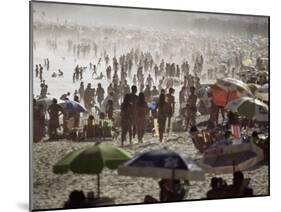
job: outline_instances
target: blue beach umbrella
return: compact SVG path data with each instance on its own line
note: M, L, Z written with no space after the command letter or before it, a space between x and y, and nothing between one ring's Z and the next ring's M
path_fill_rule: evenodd
M70 112L87 112L87 111L83 105L82 105L78 102L70 100L65 100L67 101L64 101L60 103L59 104L66 110Z
M128 176L141 177L145 177L167 179L175 179L198 180L205 180L204 172L192 159L167 148L162 149L158 149L145 152L138 155L124 164L118 167L118 174Z
M148 103L148 108L154 110L156 109L157 105L157 104L159 101L159 96L153 96L149 102Z

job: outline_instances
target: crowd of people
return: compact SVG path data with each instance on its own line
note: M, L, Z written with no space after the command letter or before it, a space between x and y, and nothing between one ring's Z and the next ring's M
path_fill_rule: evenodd
M71 85L55 98L49 99L50 86L55 86L45 80L49 70L54 71L56 63L44 57L42 61L35 65L35 79L39 78L40 84L40 92L37 99L34 95L33 109L34 142L47 141L56 141L63 139L78 141L90 141L108 136L112 137L113 142L117 141L121 146L145 143L148 136L155 137L156 142L164 143L172 131L180 131L190 136L194 147L202 154L211 145L218 141L229 138L231 134L229 130L231 125L243 125L236 113L226 111L224 107L214 104L211 92L207 92L204 101L200 92L204 88L211 87L218 78L232 77L247 83L263 85L269 82L268 76L262 72L268 72L268 62L267 41L262 35L252 36L250 40L248 35L241 34L209 35L208 33L154 32L130 29L99 27L95 28L74 26L59 30L54 27L48 26L52 28L52 39L46 39L46 46L57 56L66 48L62 62L66 63L65 58L69 57L67 62L72 63L66 65L69 69L63 67L64 73L59 65L58 72L52 72L51 78L62 77L56 81L62 80L69 81ZM206 199L253 196L254 191L249 186L249 179L245 179L242 172L236 171L233 175L233 182L229 186L223 178L213 177L210 183L211 188L206 194ZM186 199L190 185L188 180L163 179L158 182L160 190L158 199L146 194L144 198L144 203L179 201ZM89 207L89 198L81 191L76 190L70 193L68 201L64 204L64 208L78 208ZM72 101L84 107L85 111L72 111L64 106L66 101ZM251 138L254 143L259 143L258 134L255 130ZM39 41L34 41L36 53L40 51ZM207 117L206 122L197 119L203 116ZM244 125L249 126L250 121L246 120ZM266 149L268 144L260 143ZM80 38L82 30L85 38ZM44 29L42 34L46 33L49 29ZM66 33L60 39L60 33Z
M162 143L164 132L171 132L172 122L176 116L180 116L184 120L182 123L184 129L188 130L192 127L196 126L196 117L198 113L198 103L199 99L197 95L198 90L202 87L201 80L204 76L202 72L205 59L202 53L196 51L192 56L193 70L190 69L190 61L185 61L180 64L165 62L157 53L154 58L151 52L144 52L139 49L131 49L128 53L120 55L118 59L115 55L111 60L108 53L104 50L103 57L99 58L96 65L90 62L89 67L77 65L74 70L73 77L73 82L80 81L80 86L74 93L75 101L83 103L87 111L93 116L93 107L97 115L104 113L110 120L114 121L113 112L120 110L119 122L121 130L121 144L123 145L126 139L127 133L129 136L129 143L131 143L136 134L138 142L143 142L143 138L146 131L150 131L159 132L159 139ZM92 83L88 83L85 88L83 77L84 72L92 71L93 75L97 74L96 70L102 60L106 65L106 70L101 70L101 77L105 71L107 80L109 84L106 90L101 83L97 83L97 87L92 87ZM235 53L234 63L229 62L229 64L223 68L223 76L231 76L234 69L235 75L239 79L239 74L244 67L241 59L239 59ZM41 87L40 98L45 98L48 93L48 86L43 79L43 66L40 64L35 67L35 75L41 79ZM225 118L224 109L211 103L209 111L211 121L217 126L219 113L221 111L223 122ZM267 82L265 78L255 75L250 82ZM263 65L259 56L256 62L256 70L263 69ZM215 69L213 70L208 70L208 75L219 75L222 70ZM47 70L49 69L49 59L45 58L43 63ZM181 87L178 98L175 95L175 90ZM157 103L151 108L151 101ZM154 124L154 120L157 120L157 124ZM76 122L76 128L80 124ZM112 62L112 67L110 64L110 59ZM133 82L130 86L128 82ZM60 125L56 124L56 129Z

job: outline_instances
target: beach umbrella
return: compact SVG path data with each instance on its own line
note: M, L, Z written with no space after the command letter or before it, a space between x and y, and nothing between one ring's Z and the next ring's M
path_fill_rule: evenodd
M254 92L256 93L254 93L256 97L263 101L268 101L269 99L269 88L268 84L265 84L263 85Z
M243 171L248 169L254 166L258 163L263 160L263 151L257 146L251 142L241 142L241 140L233 139L229 139L218 142L210 147L204 152L203 157L198 163L204 170L210 173L222 174L225 173L231 173L235 171Z
M98 143L98 144L91 146L86 146L80 149L74 151L68 154L62 159L53 166L53 172L57 174L63 174L69 172L67 171L72 171L73 173L84 174L97 174L97 180L98 198L100 194L100 174L105 167L111 169L115 169L122 163L130 159L132 157L129 153L122 149L109 144Z
M266 122L268 121L268 105L267 105L261 101L255 98L249 97L240 97L240 98L229 102L226 106L226 109L235 113L236 112L240 115L248 118L253 119L257 121Z
M216 85L221 88L227 92L237 91L239 92L241 96L253 96L253 95L251 91L247 85L247 84L239 80L232 78L220 78L222 79L217 79Z
M249 83L247 84L252 93L254 94L256 90L260 87L260 85L253 83Z
M39 105L39 104L43 105L43 109L45 112L52 103L52 99L47 97L44 98L40 98L36 100L36 104Z
M159 96L153 96L149 102L148 103L148 108L152 109L153 110L156 108L157 104L159 101Z
M67 101L64 101L60 103L59 103L66 111L73 112L87 112L87 111L83 105L78 102L70 100L65 100Z
M118 167L118 174L126 176L143 177L155 178L168 179L178 179L195 180L199 181L205 179L204 172L192 159L167 148L152 150L140 154Z
M220 87L215 84L216 85L213 85L211 89L212 95L212 101L215 105L223 107L225 107L228 102L239 98L239 96L240 96L238 92L234 90L232 91L227 91Z

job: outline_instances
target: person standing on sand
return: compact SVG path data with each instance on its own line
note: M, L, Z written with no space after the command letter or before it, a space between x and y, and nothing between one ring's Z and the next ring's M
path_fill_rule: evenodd
M148 113L148 109L147 102L146 103L144 93L139 93L139 95L138 100L136 105L136 109L137 129L138 141L139 143L143 143L143 138L145 130L145 125L146 117Z
M38 104L36 103L36 99L34 99L33 102L33 108L34 128L34 136L33 141L35 142L39 142L44 136L45 132L44 128L45 124L45 118L44 109L42 104Z
M183 86L180 91L179 94L179 106L180 104L179 114L181 115L185 114L183 112L185 107L186 97L186 87Z
M158 118L159 136L160 142L164 141L163 140L163 135L165 131L165 128L167 116L169 109L169 105L166 103L165 98L165 94L161 93L163 94L160 94L159 101L156 107L158 113L157 114Z
M96 91L97 95L97 100L99 104L100 108L101 106L101 104L104 99L104 95L105 93L104 89L101 85L101 83L98 83L98 87Z
M151 88L147 83L146 87L143 92L145 96L146 101L150 101L149 100L151 97L151 89L149 88Z
M49 139L52 140L56 139L57 137L57 128L59 128L59 116L63 114L63 108L58 104L57 103L57 99L54 98L52 101L52 104L48 107L47 112L48 112L50 117L49 124Z
M133 116L132 121L133 119L132 123L133 133L132 131L133 137L134 138L135 138L136 130L137 121L136 118L136 105L138 100L138 96L136 95L137 91L137 88L134 84L131 88L130 99L132 106L132 114Z
M108 117L108 119L112 120L113 122L113 113L114 109L113 105L113 101L109 99L106 104L105 111Z
M175 97L173 95L175 90L172 87L171 89L170 87L169 92L166 96L167 97L168 109L168 125L167 132L169 133L171 125L171 119L174 113L175 109Z
M186 122L186 130L188 127L190 123L192 127L196 125L196 115L197 109L196 105L197 101L197 95L195 95L195 88L196 87L192 86L190 88L190 93L191 93L188 98L187 103L187 108L186 113L187 111Z
M123 146L126 139L127 132L128 134L129 132L129 141L131 145L132 143L132 121L134 116L133 115L133 107L131 99L132 96L130 94L126 94L128 95L125 95L124 100L121 106L121 146Z
M89 113L90 111L91 113L91 103L93 95L93 92L91 87L91 83L88 83L86 90L85 88L84 97L84 103L85 107Z
M79 127L80 121L80 112L74 112L74 127L77 128ZM74 101L80 103L79 98L76 94L74 97Z
M81 81L80 86L78 92L79 92L80 100L80 101L84 100L84 94L85 90L84 87L84 83L82 82Z
M156 86L153 86L153 88L151 92L151 96L158 96L159 95L159 91L157 90Z

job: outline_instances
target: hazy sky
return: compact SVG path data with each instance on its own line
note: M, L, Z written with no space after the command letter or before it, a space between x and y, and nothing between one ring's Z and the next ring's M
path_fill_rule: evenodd
M46 13L45 14L45 19L57 20L57 18L74 22L87 25L97 23L103 24L118 25L132 25L136 26L158 28L162 29L164 28L168 29L172 27L173 28L183 28L195 18L208 18L213 17L221 19L233 19L246 21L251 22L253 21L258 22L266 22L267 18L260 17L242 16L208 14L184 12L176 12L153 10L134 9L120 8L104 7L96 6L88 6L64 4L45 3L33 2L33 7L35 11L34 20L42 19L42 12Z

